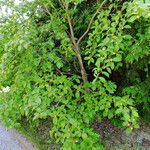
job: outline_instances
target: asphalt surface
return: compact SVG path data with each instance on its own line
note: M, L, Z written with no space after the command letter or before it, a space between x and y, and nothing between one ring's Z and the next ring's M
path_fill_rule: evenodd
M0 126L0 150L36 150L36 149L25 137L20 134L14 129L8 129L5 127L1 125Z

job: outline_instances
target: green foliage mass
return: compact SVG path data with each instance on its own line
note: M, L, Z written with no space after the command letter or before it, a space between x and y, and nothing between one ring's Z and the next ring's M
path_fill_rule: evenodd
M12 13L5 15L1 15L0 30L0 93L0 119L4 121L10 127L19 126L22 118L26 118L32 126L36 126L45 119L51 118L53 125L50 129L50 136L56 140L56 142L61 143L63 150L100 150L104 149L99 140L99 135L91 128L91 124L97 116L100 118L107 117L115 122L119 122L119 125L126 128L127 133L131 132L133 128L138 128L139 112L144 110L149 111L149 94L150 88L149 84L150 78L149 79L150 34L149 9L146 5L143 9L137 1L121 1L117 0L113 1L109 0L102 1L78 0L47 0L25 1L17 5L8 0L0 2L2 8L6 7ZM122 81L113 80L113 74L121 74Z

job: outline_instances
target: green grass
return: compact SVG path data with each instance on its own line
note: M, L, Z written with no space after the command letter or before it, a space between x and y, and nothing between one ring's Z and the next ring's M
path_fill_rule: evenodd
M50 139L49 133L50 127L50 121L46 120L48 121L46 121L42 123L41 124L37 129L30 127L30 125L25 121L22 122L22 125L19 129L18 127L18 131L26 137L37 149L38 150L58 150L60 149L60 145L55 143L55 141Z
M19 128L17 130L28 139L29 142L30 140L31 144L33 144L37 149L38 150L45 150L45 145L44 147L43 141L40 137L40 136L37 132L36 133L34 129L31 129L27 124L26 126L24 125Z

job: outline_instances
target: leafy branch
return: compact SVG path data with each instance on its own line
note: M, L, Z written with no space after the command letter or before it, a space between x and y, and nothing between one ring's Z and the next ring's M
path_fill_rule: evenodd
M106 2L108 0L104 0L98 8L92 17L85 32L83 34L79 39L77 42L78 46L79 45L83 38L87 35L94 20L94 19L99 12L100 10Z
M76 55L78 59L81 70L82 79L84 83L87 81L87 74L83 64L83 62L80 51L80 48L78 44L75 39L73 28L71 21L70 15L68 13L68 4L64 4L65 10L67 14L67 18L68 22L71 35L71 39L74 46L74 48Z

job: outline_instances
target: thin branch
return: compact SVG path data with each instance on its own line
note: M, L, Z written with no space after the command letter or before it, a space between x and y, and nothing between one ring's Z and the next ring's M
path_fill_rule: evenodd
M84 33L79 39L77 42L77 45L79 45L83 38L86 36L89 31L92 24L94 20L94 19L99 12L102 7L106 2L108 0L104 0L98 8L92 17L88 25L87 29Z
M84 83L87 81L87 74L83 64L83 61L81 56L80 49L79 45L78 45L76 40L75 39L74 32L73 28L72 21L69 14L68 13L68 6L69 8L68 4L65 4L64 2L64 8L67 14L67 19L69 26L71 37L72 42L74 47L74 50L78 59L81 71L82 79Z
M52 15L48 9L46 5L44 5L44 9L45 7L44 11L51 16Z
M63 74L57 67L56 70L59 74L63 75Z
M72 25L70 16L67 14L67 18L69 25L71 36L72 41L75 47L76 45L77 47L77 43L76 43L74 34L73 27ZM65 6L66 12L68 11L68 5Z
M64 7L64 2L60 0L58 0L62 8Z

